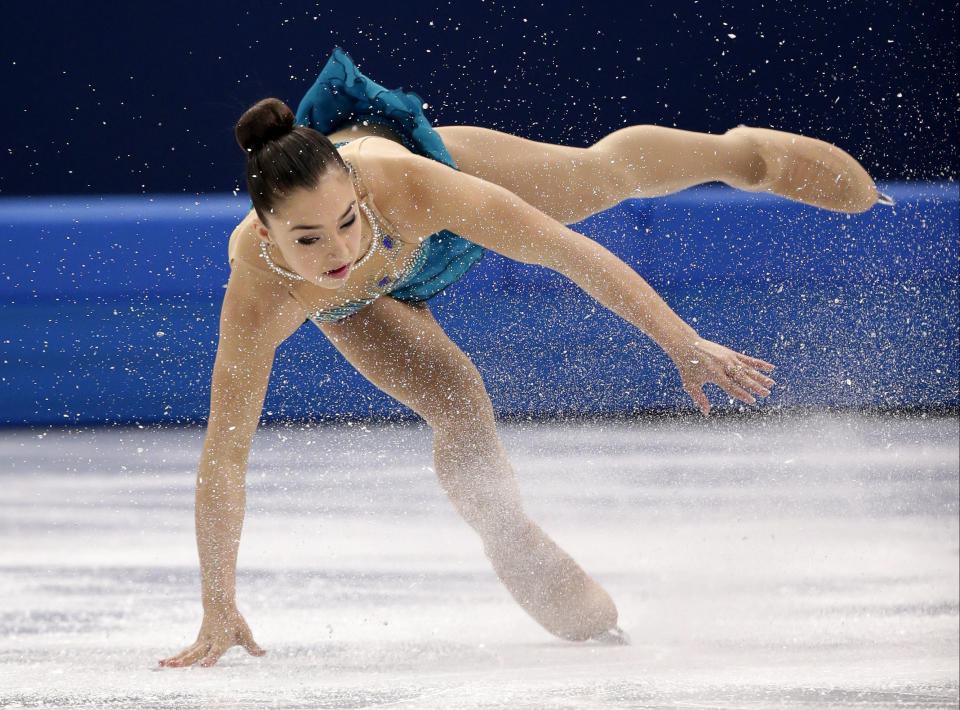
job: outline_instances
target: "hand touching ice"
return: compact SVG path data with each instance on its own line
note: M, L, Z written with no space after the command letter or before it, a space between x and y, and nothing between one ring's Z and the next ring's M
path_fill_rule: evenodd
M697 339L669 353L680 374L684 389L697 405L705 416L709 414L711 405L703 390L703 385L709 382L718 385L730 396L751 404L755 402L755 396L767 396L770 392L768 388L776 384L774 380L763 374L758 370L772 370L775 366L760 359L736 352L717 343L703 339Z
M267 652L254 641L251 630L235 606L229 609L205 612L203 621L196 642L176 655L159 661L160 666L171 667L189 666L199 662L199 666L208 667L213 665L231 646L240 645L253 656L262 656Z

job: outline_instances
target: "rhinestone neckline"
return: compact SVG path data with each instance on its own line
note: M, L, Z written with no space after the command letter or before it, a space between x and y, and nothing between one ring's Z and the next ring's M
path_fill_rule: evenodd
M284 269L273 262L269 255L267 243L261 240L260 243L260 252L261 256L267 263L271 270L280 275L297 281L305 281L304 277L294 272Z

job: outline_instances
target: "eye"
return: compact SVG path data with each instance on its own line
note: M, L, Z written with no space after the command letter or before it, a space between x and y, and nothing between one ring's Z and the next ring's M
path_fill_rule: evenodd
M297 243L305 245L311 245L315 243L321 239L321 237L304 237L297 240ZM348 221L341 225L341 229L345 229L353 224L356 220L356 216L355 212Z

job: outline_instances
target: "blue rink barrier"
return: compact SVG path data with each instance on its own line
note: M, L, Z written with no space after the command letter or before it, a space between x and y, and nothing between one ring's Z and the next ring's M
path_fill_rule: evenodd
M877 206L864 215L841 215L773 197L739 192L722 186L704 186L663 198L629 201L573 226L611 249L636 269L700 335L777 363L775 393L756 406L957 406L958 400L958 188L956 183L883 185L898 203L892 208ZM0 198L0 220L6 235L0 262L0 425L198 421L206 418L223 287L228 277L226 239L249 205L245 197L204 196ZM439 322L480 368L498 413L543 415L617 413L692 407L669 360L652 341L555 273L490 254L464 278L431 302ZM309 322L278 350L263 418L393 415L410 412L360 377ZM715 403L728 402L712 384L706 389Z

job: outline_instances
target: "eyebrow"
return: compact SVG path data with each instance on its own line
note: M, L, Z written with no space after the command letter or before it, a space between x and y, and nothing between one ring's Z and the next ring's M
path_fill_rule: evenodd
M290 231L293 231L303 229L322 229L324 225L298 225L291 228ZM348 206L344 213L339 217L337 221L342 220L351 210L356 201L354 199Z

